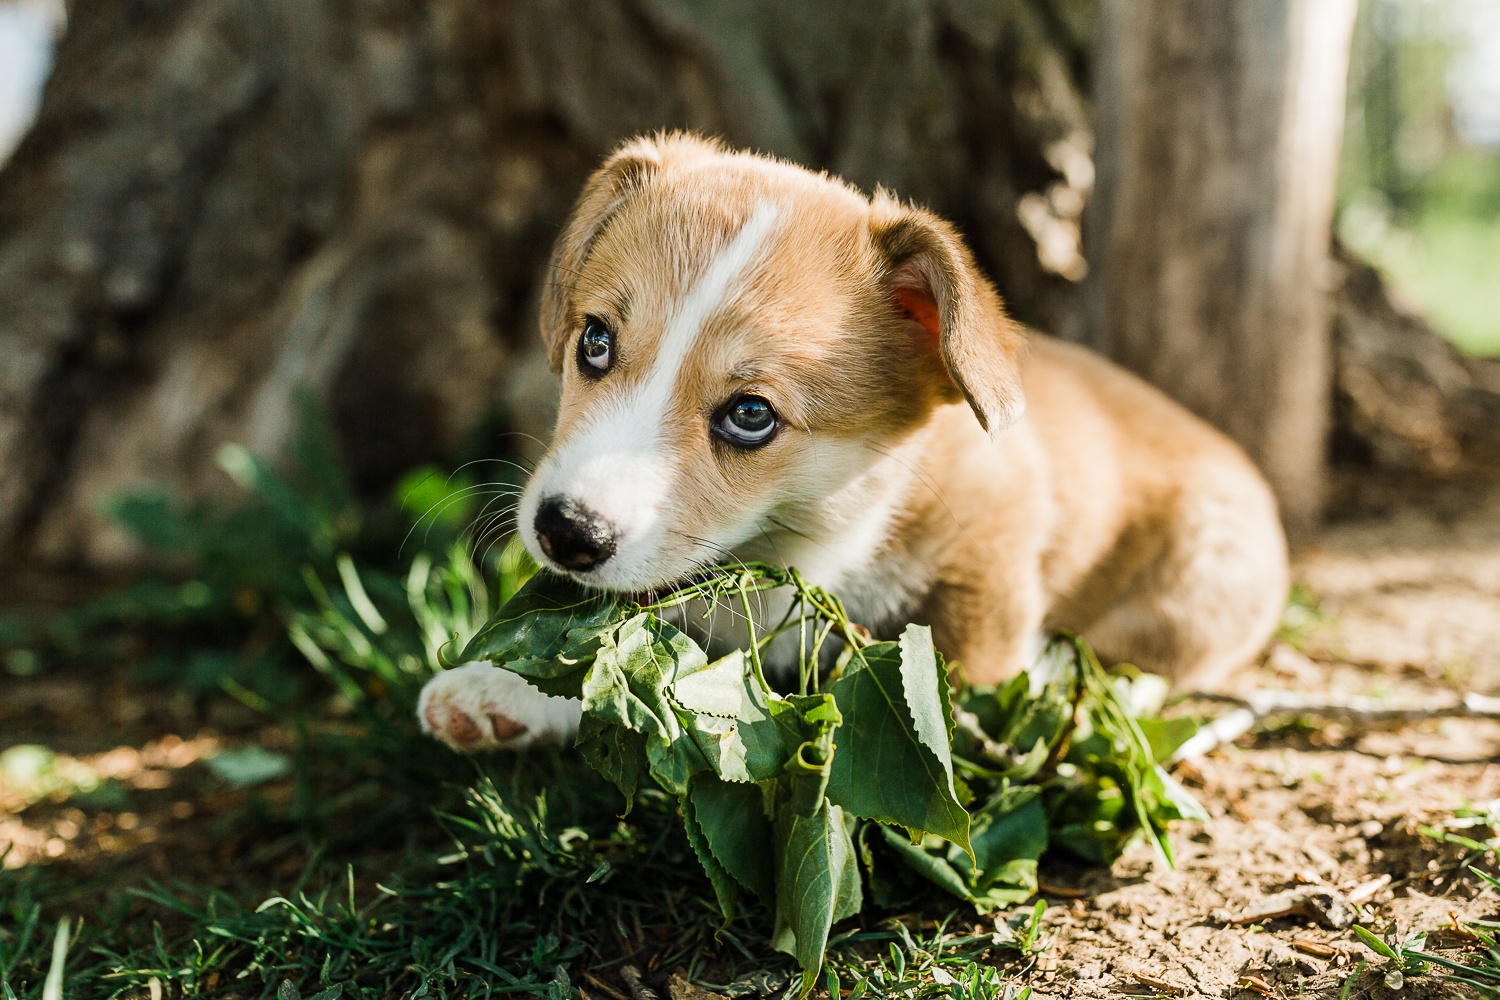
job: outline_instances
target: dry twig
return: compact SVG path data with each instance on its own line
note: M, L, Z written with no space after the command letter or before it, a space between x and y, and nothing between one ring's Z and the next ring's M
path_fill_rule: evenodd
M1500 719L1500 698L1470 693L1460 696L1402 699L1320 693L1314 694L1272 689L1260 689L1239 697L1201 692L1190 697L1232 704L1238 707L1204 726L1174 753L1172 761L1199 757L1218 746L1232 741L1269 716L1287 714L1308 715L1349 719L1357 723L1374 723L1452 717Z
M1317 885L1303 887L1270 896L1247 907L1236 916L1223 911L1216 911L1213 918L1232 924L1260 924L1278 918L1292 916L1307 916L1332 929L1343 930L1353 923L1355 912L1346 897L1330 887Z

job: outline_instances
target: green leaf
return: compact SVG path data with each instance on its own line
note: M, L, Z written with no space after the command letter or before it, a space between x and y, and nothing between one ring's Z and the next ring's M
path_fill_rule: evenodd
M670 741L680 730L667 700L666 689L682 678L706 669L707 658L697 644L674 627L646 612L630 617L613 632L602 632L595 660L582 684L583 711L648 734L653 734Z
M780 810L773 828L776 879L776 919L772 946L795 957L804 971L804 984L814 980L822 965L829 930L834 922L858 912L862 905L860 881L853 846L842 809L826 800L809 816L792 809Z
M1038 899L1027 925L1021 941L1021 949L1024 954L1031 954L1041 927L1047 904L1045 899Z
M1152 820L1161 826L1172 820L1185 820L1205 822L1209 819L1207 812L1193 796L1163 768L1158 765L1147 774L1143 783L1147 798L1148 809Z
M1044 765L1049 753L1048 741L1038 738L1024 758L1012 767L1001 773L1001 778L1015 782L1026 781L1036 776Z
M1199 729L1199 723L1193 719L1184 717L1170 719L1150 718L1137 718L1136 723L1147 740L1155 763L1164 762Z
M575 744L585 759L593 768L619 788L626 801L624 816L631 810L641 777L647 770L646 739L644 735L585 714L580 721L578 736Z
M1045 645L1036 662L1026 671L997 688L978 687L965 689L960 702L964 710L974 713L985 731L996 742L1016 747L1032 747L1039 738L1052 750L1070 728L1083 668L1082 655L1068 636L1056 636Z
M976 894L973 904L981 911L1010 906L1022 902L1036 894L1037 865L1036 861L1022 861L1018 860L1005 865L1001 871L1003 877L999 878L988 888Z
M774 901L775 888L771 822L765 814L764 793L759 785L726 782L708 773L699 773L691 779L685 799L709 849L715 858L738 882L768 905Z
M663 724L632 690L631 679L624 668L625 655L620 652L615 635L607 632L599 636L600 643L594 661L581 676L579 695L585 715L642 733L663 732Z
M782 700L766 700L751 678L745 687L746 698L739 716L733 723L732 732L716 733L706 727L702 729L701 745L716 773L727 781L763 781L772 779L782 771L790 755L774 720L777 714L791 710Z
M688 781L695 774L708 770L729 781L752 782L778 777L789 757L787 734L795 741L815 735L822 723L803 722L795 706L762 692L739 651L711 664L698 646L678 629L648 613L639 613L614 629L593 630L593 662L578 675L577 693L582 699L585 716L644 736L645 768L662 787L680 796L686 793ZM786 715L789 721L779 726L776 715ZM592 749L591 763L604 752Z
M1353 929L1362 942L1382 956L1394 960L1398 959L1396 952L1383 940L1360 925L1354 924Z
M1000 885L1009 885L1026 892L1023 899L1036 891L1036 863L1048 845L1047 817L1041 802L1041 789L1035 786L1015 786L1003 790L974 815L971 831L971 840L977 872L969 881L976 896L981 896Z
M884 841L908 868L956 897L968 901L982 911L1023 901L1037 892L1037 860L1048 845L1046 816L1041 806L1040 791L1035 785L1006 788L975 814L971 835L977 868L973 868L959 847L928 836L919 845L889 826L879 826Z
M696 671L680 676L670 684L668 691L673 700L684 708L701 715L735 718L739 715L742 705L747 668L743 650L737 649L730 654Z
M697 773L711 770L711 766L690 731L678 725L674 738L669 739L653 734L646 736L647 755L651 775L663 788L676 795L685 794L689 779Z
M941 761L951 786L953 772L949 755L953 725L950 696L945 669L932 641L931 630L927 626L907 625L899 640L900 654L900 670L906 699L918 737Z
M723 925L727 926L735 917L740 889L739 884L715 855L696 813L696 805L691 789L679 799L686 836L711 883L723 917Z
M611 628L619 617L620 597L612 593L587 589L565 577L543 572L532 577L479 631L460 654L460 660L528 661L530 671L525 676L559 676L584 666L592 634ZM553 662L567 647L571 655L563 661Z
M1075 761L1071 753L1068 758L1078 769L1078 774L1049 789L1046 798L1050 843L1089 861L1109 865L1128 847L1136 830L1135 814L1127 806L1129 790L1121 787L1121 778L1128 782L1122 769L1095 755Z
M790 754L773 715L796 710L776 696L767 696L755 678L741 650L737 650L705 669L676 682L668 690L673 702L680 707L679 718L715 774L728 781L747 782L771 780L781 774ZM736 707L726 715L719 710L728 707L731 693Z
M959 704L964 711L974 714L982 730L994 741L1003 743L1008 742L1007 737L1015 727L1015 720L1025 704L1029 680L1027 673L1021 673L999 686L966 686L960 689Z
M707 668L707 659L700 648L684 634L649 613L640 613L623 622L616 630L599 632L594 661L583 675L580 690L585 715L644 734L649 771L662 787L679 796L685 793L688 777L711 766L695 738L695 717L674 706L666 692L677 680Z
M914 844L904 833L880 823L878 829L885 844L911 869L943 890L962 900L974 902L975 898L970 885L959 872L941 855L927 850L924 846Z
M796 957L804 971L802 989L810 989L822 962L831 923L858 911L862 903L861 885L851 835L855 820L824 796L835 757L833 737L843 719L832 694L790 696L782 700L773 718L791 752L785 767L785 776L765 785L775 813L772 830L776 923L772 946Z
M827 794L830 800L857 816L937 834L972 854L969 842L969 814L958 802L952 778L952 764L947 741L948 720L946 679L940 676L932 646L918 636L905 648L895 643L874 644L858 653L848 672L830 688L844 719L843 732L848 734L833 759ZM918 677L925 671L929 676L914 691L907 688L907 676ZM934 736L940 740L936 748L927 741ZM908 628L908 636L926 629Z

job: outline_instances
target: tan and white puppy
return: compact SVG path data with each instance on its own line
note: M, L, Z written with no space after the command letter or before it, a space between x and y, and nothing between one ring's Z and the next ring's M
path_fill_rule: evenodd
M1211 686L1262 648L1278 620L1288 586L1286 548L1273 498L1258 472L1235 445L1151 387L1085 350L1025 332L1013 322L951 225L880 192L870 199L837 179L681 134L628 142L590 179L556 248L541 317L542 334L564 385L555 438L524 491L517 524L528 549L543 565L592 587L635 593L669 586L731 557L790 565L843 597L851 616L881 635L912 621L931 625L937 646L974 683L995 682L1025 668L1047 629L1067 628L1085 635L1106 661L1129 661L1186 685ZM577 721L576 705L540 695L506 670L475 664L439 676L427 686L419 710L424 727L457 748L474 750L567 735Z

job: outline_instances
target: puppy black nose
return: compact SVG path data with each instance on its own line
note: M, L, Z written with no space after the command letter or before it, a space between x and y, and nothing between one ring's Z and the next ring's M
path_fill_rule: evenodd
M601 517L575 501L561 496L552 496L542 500L533 522L541 549L550 559L567 569L582 571L590 570L609 559L615 551L615 536L609 525Z

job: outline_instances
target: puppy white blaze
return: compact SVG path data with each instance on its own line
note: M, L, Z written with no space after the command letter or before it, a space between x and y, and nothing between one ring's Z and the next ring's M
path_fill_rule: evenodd
M658 433L660 416L665 410L678 374L697 340L707 319L722 305L736 279L741 278L755 260L779 213L777 207L769 203L762 203L729 244L716 255L676 307L661 342L649 376L639 393L640 405L656 415Z
M636 589L658 585L692 567L664 565L667 550L675 548L660 520L675 478L677 463L663 432L663 419L670 407L677 380L705 325L747 277L780 214L775 204L762 203L725 247L718 251L674 306L645 378L631 394L600 403L569 440L557 444L526 491L520 514L527 546L540 559L533 521L541 497L559 494L572 498L607 520L617 533L616 555L584 577L590 583L613 589Z

